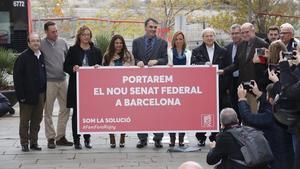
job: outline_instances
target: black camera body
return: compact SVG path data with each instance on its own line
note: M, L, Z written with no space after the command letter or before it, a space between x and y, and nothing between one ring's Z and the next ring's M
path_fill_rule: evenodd
M286 58L288 60L294 60L297 58L295 57L297 53L295 52L297 51L292 51L294 52L282 52L283 59L284 58Z
M252 81L245 81L247 82L242 82L243 88L248 92L252 90L252 87L250 86L254 86L254 82Z
M277 76L280 74L280 66L277 64L269 64L268 67L271 72L273 70Z

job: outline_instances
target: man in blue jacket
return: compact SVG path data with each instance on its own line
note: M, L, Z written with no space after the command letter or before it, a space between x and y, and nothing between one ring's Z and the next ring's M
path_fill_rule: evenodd
M273 115L272 107L273 101L276 95L276 92L273 84L269 84L266 89L267 93L263 93L259 90L255 81L252 81L254 85L250 85L251 89L250 89L255 95L259 104L259 108L258 113L252 113L246 99L247 91L243 88L243 84L238 87L238 105L240 114L243 124L248 125L264 132L264 134L269 143L275 159L271 162L271 169L293 168L293 164L294 154L291 134L287 131L287 127L283 125L276 121Z

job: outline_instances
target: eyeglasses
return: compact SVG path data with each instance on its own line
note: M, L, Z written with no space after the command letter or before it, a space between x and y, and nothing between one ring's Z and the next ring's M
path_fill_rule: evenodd
M240 32L243 34L247 34L251 31L244 31Z
M280 34L290 34L292 32L280 32Z
M31 40L28 42L40 42L39 38L38 40Z

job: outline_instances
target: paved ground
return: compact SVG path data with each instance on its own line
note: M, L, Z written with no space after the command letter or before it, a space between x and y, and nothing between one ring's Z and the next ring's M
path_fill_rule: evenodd
M135 147L138 139L135 134L128 134L126 137L126 147L111 149L109 145L108 135L92 135L92 139L93 149L89 150L84 148L81 150L76 150L72 147L58 147L53 150L47 149L47 143L44 132L44 121L42 124L39 136L39 143L43 150L39 152L31 151L26 153L22 152L19 143L18 129L19 121L18 105L15 106L16 111L16 115L7 115L0 118L0 169L14 169L18 168L23 169L77 169L81 168L92 169L177 169L180 163L190 160L197 161L206 169L212 169L214 166L208 166L205 161L208 148L206 147L200 151L191 153L168 153L168 139L166 136L163 141L165 147L161 149L157 149L150 143L145 149L138 149ZM186 138L187 142L186 145L190 147L196 146L196 140L193 133L188 133ZM69 120L68 127L67 138L71 140L71 124ZM57 117L57 107L53 118L56 123Z

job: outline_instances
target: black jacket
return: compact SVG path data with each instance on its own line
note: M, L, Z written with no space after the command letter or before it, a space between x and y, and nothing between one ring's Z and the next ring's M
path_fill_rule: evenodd
M242 154L240 150L241 146L238 142L232 135L231 133L227 132L229 128L224 130L224 132L219 133L216 138L216 144L215 148L211 149L207 155L207 163L210 165L214 165L221 161L221 163L215 168L218 169L251 169L248 167L246 167L231 160L232 159L240 160L243 161L244 159ZM268 167L264 166L262 167L257 167L254 169L264 169Z
M143 61L146 66L150 60L156 60L158 61L157 65L166 65L168 61L168 57L167 52L168 43L164 40L158 37L156 37L156 41L152 49L151 57L149 58L145 58L145 36L143 36L133 40L132 47L132 53L134 57L136 65L139 61Z
M226 67L231 64L231 58L228 54L227 50L226 49L221 47L216 43L214 43L215 47L213 59L212 64L217 65L218 65L219 69L222 69ZM203 44L192 50L191 64L200 65L204 65L205 63L210 61L209 58L209 57L205 43L201 43ZM226 76L219 76L219 88L221 93L224 93L228 87L227 85L228 83L228 77Z
M22 53L20 54L16 61L14 65L14 69L13 74L14 85L16 92L17 98L19 102L34 105L38 103L38 99L40 91L39 65L39 61L42 65L42 68L44 73L44 77L46 77L46 73L44 61L44 56L42 53L40 56L40 61L37 58L34 54L34 53L31 49L27 49ZM46 80L45 82L45 87L46 85Z
M69 82L67 94L67 107L69 108L73 108L77 105L76 102L77 95L76 92L77 87L76 86L76 72L73 72L73 66L78 65L78 66L82 66L82 56L84 55L84 51L79 45L75 45L71 47L70 47L67 54L64 64L64 71L69 74ZM88 58L88 62L89 66L90 66L97 65L95 64L101 65L102 61L102 54L99 48L95 47L92 43L91 45L90 52Z
M261 91L264 91L267 84L265 78L265 72L267 68L267 66L263 64L254 64L252 60L254 56L255 52L255 48L261 48L263 47L268 48L268 44L262 39L256 36L254 40L253 38L253 45L250 51L249 56L247 58L246 53L248 42L245 41L240 43L237 48L237 53L235 58L234 63L224 69L224 73L227 74L231 73L237 70L239 70L239 83L248 81L252 80L256 81Z

